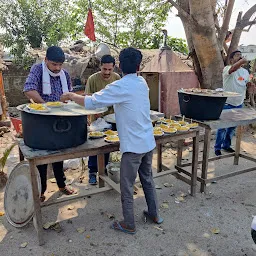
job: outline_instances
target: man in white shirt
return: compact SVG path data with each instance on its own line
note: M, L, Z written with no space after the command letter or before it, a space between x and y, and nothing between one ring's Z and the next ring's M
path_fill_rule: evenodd
M227 99L224 109L242 108L242 105L245 98L247 85L249 81L249 72L242 67L248 61L244 58L242 58L241 52L237 50L230 54L230 65L226 66L223 71L223 87L224 91L236 92L241 95L237 97L231 97ZM222 154L221 149L225 150L227 152L231 153L236 152L231 147L231 141L235 131L235 127L231 127L226 129L218 129L215 146L215 154L218 156Z
M123 73L123 78L108 85L105 88L91 96L82 96L71 93L67 93L62 96L62 101L72 100L88 109L93 109L113 105L115 114L117 129L120 140L120 149L122 153L120 176L120 181L121 197L124 221L116 221L112 224L111 228L130 234L135 234L136 230L135 226L133 201L133 187L138 172L142 184L148 208L143 214L155 223L161 224L164 220L159 216L158 209L158 205L155 187L152 175L152 162L153 150L156 146L153 134L153 129L150 117L149 89L146 82L143 77L137 75L142 58L141 52L131 47L122 50L119 56L120 66Z

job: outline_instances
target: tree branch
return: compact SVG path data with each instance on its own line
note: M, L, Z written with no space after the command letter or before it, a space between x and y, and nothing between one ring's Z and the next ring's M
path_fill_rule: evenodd
M189 22L189 23L194 24L195 24L194 20L192 18L189 13L188 13L182 8L181 7L178 3L172 0L167 0L167 2L168 2L177 9L180 16L181 16Z
M243 21L240 23L243 28L244 26L244 28L248 26L250 26L250 28L247 30L245 31L248 32L252 25L255 25L256 24L256 20L252 20L254 21L247 21L249 22Z
M245 32L249 32L252 26L252 25L256 24L256 20L256 18L251 22L255 22L255 23L251 24L250 24L248 29L244 29L243 31Z
M219 38L220 44L222 45L225 39L227 31L228 31L230 21L234 5L235 1L236 0L229 0L228 3L225 13L225 15L223 21Z
M250 19L252 16L256 11L256 4L254 5L244 14L243 19L244 20L250 20Z

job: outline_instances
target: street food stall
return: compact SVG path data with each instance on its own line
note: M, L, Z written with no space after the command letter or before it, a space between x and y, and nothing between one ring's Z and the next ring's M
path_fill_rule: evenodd
M55 133L62 133L62 139L66 140L64 135L73 129L73 124L69 117L79 116L86 120L86 115L100 113L106 111L106 109L98 109L94 111L88 111L78 105L73 103L59 107L43 106L43 112L38 112L37 107L30 105L23 105L18 107L22 113L23 134L24 138L19 140L19 145L20 151L27 161L22 162L15 167L11 173L6 187L4 205L7 219L14 227L24 227L33 217L33 221L37 234L40 246L44 243L42 217L41 208L51 205L71 200L75 200L82 197L108 191L112 189L120 193L120 185L109 178L105 173L104 154L116 151L119 151L119 139L117 134L113 135L110 131L92 134L87 132L87 127L77 133L84 133L79 141L73 141L68 140L66 145L60 144L60 149L57 148L56 142L52 141L52 136L47 136L47 126L52 126ZM189 184L191 195L195 195L196 189L196 174L198 159L199 135L198 124L189 124L183 121L177 122L167 119L162 119L154 130L157 147L158 160L157 165L157 172L154 177L158 177L171 174ZM80 191L75 195L65 196L40 203L40 185L37 165L47 164L68 159L80 158L94 155L98 155L99 187L84 191ZM177 158L177 165L175 170L170 170L166 167L162 165L162 145L171 141L178 141ZM186 173L181 166L182 162L182 146L184 139L193 138L193 153L191 169L192 174L186 177ZM26 130L32 126L31 122L26 123L27 114L36 116L37 122L40 123L40 118L48 117L49 121L44 128L40 127L40 135L31 141ZM56 120L62 120L57 123L49 119L54 115ZM60 138L55 141L59 142ZM69 144L74 142L75 144Z
M193 120L193 122L197 122L199 126L205 129L204 134L204 139L203 156L199 163L202 164L202 170L201 177L197 177L197 179L201 184L201 192L206 192L206 184L219 180L231 177L256 170L256 166L242 170L240 170L211 178L208 178L208 164L210 161L214 161L230 157L234 157L234 165L238 165L239 159L240 157L256 163L256 158L240 153L243 126L252 124L256 122L256 111L253 109L244 108L238 109L229 109L223 110L223 107L226 101L227 97L236 97L240 95L233 92L225 92L221 90L214 90L193 88L191 89L184 89L178 91L181 112L182 116L188 118L184 120ZM236 134L236 141L235 152L219 156L209 158L210 147L212 130L226 128L230 127L237 127ZM191 165L191 163L181 164L183 168Z

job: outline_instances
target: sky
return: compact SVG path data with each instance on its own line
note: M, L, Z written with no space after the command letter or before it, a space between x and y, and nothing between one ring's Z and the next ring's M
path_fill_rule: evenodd
M185 34L183 27L183 26L179 17L176 17L177 12L175 8L173 8L172 13L169 14L168 21L166 27L169 36L181 38L186 39ZM236 0L234 7L229 29L233 29L235 27L237 16L239 12L239 11L243 11L244 14L250 7L256 3L256 0ZM247 45L251 44L256 45L256 25L252 26L249 32L243 32L241 37L240 44Z

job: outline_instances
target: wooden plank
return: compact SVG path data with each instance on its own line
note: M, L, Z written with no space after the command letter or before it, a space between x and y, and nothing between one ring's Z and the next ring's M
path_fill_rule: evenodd
M182 163L182 152L184 141L185 140L180 140L178 141L177 150L177 166L180 166Z
M198 129L197 127L196 129L192 129L186 132L180 132L173 134L166 134L162 136L157 137L155 138L156 142L156 144L164 144L169 142L172 141L184 140L188 138L194 137L196 136L196 132Z
M200 126L205 128L216 129L226 128L240 126L238 125L245 126L251 124L255 122L256 122L256 112L254 109L242 108L240 109L231 109L223 110L219 119L217 120L203 121L193 120L198 123L199 123ZM180 116L176 116L180 118L182 117Z
M239 156L246 159L251 161L256 162L256 158L251 157L240 153Z
M110 148L106 148L100 149L94 150L96 149L90 150L85 150L80 152L64 154L60 155L59 154L55 156L56 155L51 155L35 158L36 164L38 165L56 162L63 161L67 159L82 158L82 157L91 156L102 154L109 153L116 151L119 151L119 147L112 148L112 147Z
M167 175L172 175L178 172L176 171L178 170L169 170L165 171L161 171L163 172L153 174L153 178L156 178L161 177Z
M178 179L181 180L189 185L191 185L191 180L186 178L187 177L185 177L178 173L174 173L173 176L174 176Z
M210 183L214 181L219 181L217 180L225 179L231 177L232 177L245 173L250 172L256 170L256 167L254 167L246 169L233 172L223 175L214 177L214 178L209 179L205 180L206 183Z
M224 155L218 156L216 156L208 159L208 163L209 162L221 159L232 157L236 154L234 153L229 153ZM191 166L192 163L190 162L191 163L186 163L179 166L183 167L186 167ZM198 164L200 164L204 161L200 160L199 159Z
M31 178L32 190L33 194L34 210L34 223L37 234L39 245L44 245L43 232L42 216L41 212L40 199L39 200L40 195L39 194L37 178L38 177L37 172L37 168L35 164L35 161L31 160L30 159L29 163Z
M101 178L105 175L105 158L104 154L99 154L97 157L98 172L99 180L99 188L104 187L105 185L104 183L104 179Z
M196 137L193 137L193 147L192 164L192 168L191 185L191 194L193 197L196 193L196 189L197 175L198 163L199 145L199 130Z
M170 168L165 165L162 164L162 170L166 171L170 169Z
M112 188L107 186L100 188L95 188L88 190L83 191L85 192L81 192L77 195L64 196L54 200L48 200L40 205L42 206L40 207L46 207L51 205L56 204L62 203L67 201L76 200L87 196L96 194L112 190Z
M83 144L77 147L60 150L39 150L33 149L25 145L22 138L19 142L19 146L21 151L26 159L35 159L37 165L51 163L61 161L68 159L79 158L86 156L90 156L117 151L119 151L119 147L120 147L119 143L110 144L112 143L107 143L102 139L92 140L88 140ZM190 131L174 134L169 134L161 136L156 138L156 144L163 144L168 142L192 137L196 135L196 130L194 129ZM50 155L51 157L49 161Z
M64 160L70 158L65 158L68 156L73 155L75 156L71 158L77 158L82 157L85 152L88 156L97 155L101 153L107 153L111 152L118 151L120 146L119 143L108 143L103 140L105 139L96 139L94 140L88 139L85 143L81 145L76 147L59 150L41 150L33 149L25 145L23 140L22 138L19 142L19 146L26 159L35 159L40 158L41 160L43 159L47 159L49 156L54 157L59 157L58 159Z
M180 171L178 172L180 172L190 177L192 176L192 174L186 170L178 166L175 166L176 169ZM201 182L201 183L205 181L201 178L199 176L198 178L197 176L197 181Z
M201 177L204 181L205 180L207 179L208 163L210 149L211 133L211 129L207 128L205 129L204 142L203 154L202 169ZM206 184L203 182L202 184L201 182L200 192L205 192L206 188Z
M118 184L116 183L107 176L105 175L100 175L99 178L104 181L111 187L120 194L121 194L120 188L120 184Z
M158 173L162 171L162 144L157 144L157 171Z
M250 124L256 122L256 111L252 109L244 108L240 108L242 109L237 109L223 110L219 119L218 120L210 121L206 121L203 123L207 125L212 129L218 129L232 127L241 126L245 126Z
M234 165L238 165L239 161L239 157L241 144L242 134L242 126L238 126L236 132L236 145L235 150Z

